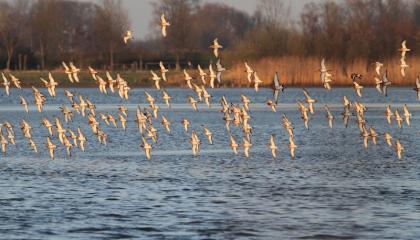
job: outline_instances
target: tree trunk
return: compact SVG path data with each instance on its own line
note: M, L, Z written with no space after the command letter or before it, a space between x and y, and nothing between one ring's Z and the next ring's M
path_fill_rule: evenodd
M45 52L43 44L41 44L40 47L40 53L41 57L40 55L41 61L41 70L44 70L45 68Z
M114 65L114 50L112 46L110 46L110 70L113 71Z
M11 61L13 53L13 47L8 47L7 50L7 58L6 69L9 70L10 70Z
M175 68L178 72L181 68L180 65L180 60L179 53L176 53L176 63Z

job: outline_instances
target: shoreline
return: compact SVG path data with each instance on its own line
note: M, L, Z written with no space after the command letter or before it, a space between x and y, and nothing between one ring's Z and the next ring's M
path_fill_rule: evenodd
M127 81L130 88L153 88L155 83L151 79L150 71L126 71L118 72L116 71L111 74L115 78L118 73L123 79ZM84 71L79 73L80 83L72 83L68 80L67 75L62 71L51 71L53 77L58 83L57 87L64 88L96 88L97 86L89 72ZM49 71L35 71L16 71L4 72L6 77L9 79L9 72L17 77L21 82L23 88L40 87L45 87L39 78L48 79L48 75ZM227 70L224 74L227 78L222 80L222 84L218 85L216 80L216 88L253 88L253 85L248 82L244 73L239 82L232 76L232 70ZM160 83L162 88L185 88L186 84L184 80L184 76L182 71L177 71L173 70L167 74L168 82L161 81ZM298 82L282 77L281 82L288 88L299 88L306 87L311 88L316 87L323 88L322 84L318 78L314 78L305 82ZM415 87L416 79L405 78L403 81L392 82L391 87ZM332 88L344 88L353 86L351 79L338 79L332 81ZM201 81L196 70L187 70L194 79L193 82L200 86L203 85ZM260 85L261 88L271 88L272 77L265 77ZM375 84L367 77L358 83L365 87L375 87ZM106 80L105 72L102 71L97 74ZM4 87L0 83L0 88ZM11 88L14 87L12 83Z

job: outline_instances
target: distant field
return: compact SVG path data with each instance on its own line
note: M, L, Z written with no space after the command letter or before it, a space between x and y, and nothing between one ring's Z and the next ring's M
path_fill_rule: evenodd
M250 61L249 64L257 71L259 76L266 86L270 85L273 77L276 71L280 74L281 82L289 86L322 86L318 73L320 59L307 58L303 59L296 57L286 57L282 58L271 58L255 61ZM333 75L333 86L352 86L352 82L350 78L351 73L359 73L363 75L363 79L361 83L364 86L370 86L374 85L374 78L376 75L373 64L362 60L344 64L327 60L326 65ZM382 70L383 73L388 66L388 77L392 82L392 86L414 86L418 72L414 68L420 65L420 58L409 59L407 61L410 66L406 71L406 76L402 77L400 71L398 58L388 61L384 61L385 66ZM250 85L246 78L244 63L242 62L229 66L224 66L228 69L222 74L222 87L245 87ZM147 87L154 86L154 82L150 79L151 77L150 71L114 71L112 74L115 79L117 72L128 82L130 87ZM61 87L95 87L96 85L90 74L86 71L79 73L80 83L76 84L70 83L65 73L61 71L53 71L52 74ZM40 79L42 77L46 79L48 76L48 71L13 71L12 73L21 80L24 87L38 86L42 86ZM184 76L182 71L170 70L167 76L169 82L161 82L161 86L172 87L185 86ZM197 70L188 70L189 74L195 79L199 78ZM98 73L106 80L105 72ZM201 83L201 80L196 80L197 83ZM156 73L160 73L157 69Z

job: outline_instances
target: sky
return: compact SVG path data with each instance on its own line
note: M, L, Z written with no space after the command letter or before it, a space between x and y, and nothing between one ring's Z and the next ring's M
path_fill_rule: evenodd
M122 0L124 6L128 11L134 36L137 39L143 39L150 33L149 29L150 23L153 19L153 8L151 3L157 0ZM210 2L217 2L225 4L246 12L250 14L253 14L257 6L259 0L202 0L203 3ZM303 6L307 3L313 1L313 0L283 0L289 2L291 7L291 16L298 16ZM83 0L88 1L98 2L101 0ZM315 0L316 1L323 1L321 0Z

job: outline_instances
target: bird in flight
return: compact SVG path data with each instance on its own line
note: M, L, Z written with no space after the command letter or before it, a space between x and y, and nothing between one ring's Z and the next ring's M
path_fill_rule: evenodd
M279 77L278 72L276 72L274 77L272 86L273 92L273 98L276 104L278 104L278 100L279 98L280 92L283 92L285 88L283 84L280 83L280 81Z
M132 32L131 30L127 30L124 35L123 38L124 43L127 44L128 44L129 41L135 38L133 37Z
M160 24L161 26L161 30L163 37L166 37L167 35L167 27L171 25L166 19L165 16L165 14L162 14L161 16L161 20Z
M221 49L224 47L218 43L218 38L215 38L213 41L213 45L212 45L209 47L213 49L214 56L217 58L219 57L219 49Z

